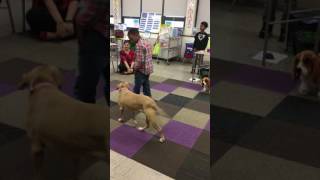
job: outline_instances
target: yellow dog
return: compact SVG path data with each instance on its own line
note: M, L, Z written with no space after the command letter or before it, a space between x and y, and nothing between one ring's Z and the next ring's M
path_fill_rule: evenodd
M151 98L147 96L140 94L136 94L130 91L129 88L129 83L127 82L122 82L118 84L117 88L119 92L118 104L120 108L120 117L117 121L123 122L122 118L123 116L124 109L127 108L136 111L141 111L145 113L146 117L146 125L143 127L139 127L138 130L142 131L147 128L149 128L150 124L157 130L160 135L159 141L164 143L165 139L164 133L157 123L157 115L160 114L167 116L167 115L162 109L158 107L155 101Z

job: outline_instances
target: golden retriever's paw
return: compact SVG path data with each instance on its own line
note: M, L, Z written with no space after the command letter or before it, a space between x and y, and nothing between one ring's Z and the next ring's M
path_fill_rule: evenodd
M164 143L166 141L165 137L161 137L159 140L160 143Z

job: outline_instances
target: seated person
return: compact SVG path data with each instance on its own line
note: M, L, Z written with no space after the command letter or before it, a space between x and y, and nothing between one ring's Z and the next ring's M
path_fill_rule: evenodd
M75 32L74 31L74 18L77 12L78 8L78 0L33 0L32 4L32 8L27 12L26 19L30 27L32 32L42 40L49 40L62 39L74 36Z
M119 69L120 73L129 74L133 73L134 61L135 55L134 51L130 49L130 45L129 41L125 41L123 45L123 49L120 52L120 57L121 61L120 62Z

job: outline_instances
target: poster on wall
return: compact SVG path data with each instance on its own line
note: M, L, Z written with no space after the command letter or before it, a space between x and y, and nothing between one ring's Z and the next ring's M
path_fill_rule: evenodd
M121 0L113 0L113 9L114 15L113 13L114 23L117 24L121 23L121 7L122 9L121 4Z
M193 34L193 30L196 12L197 0L188 0L187 3L186 17L184 33L186 35L191 35Z
M139 31L146 32L155 33L159 33L161 24L161 14L156 13L152 13L144 12L142 14L141 12L140 24Z

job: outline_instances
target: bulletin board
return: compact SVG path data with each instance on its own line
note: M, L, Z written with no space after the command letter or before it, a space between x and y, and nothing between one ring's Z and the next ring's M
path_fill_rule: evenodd
M139 31L144 32L159 33L161 24L161 21L162 15L158 13L143 12L142 14L141 12L140 23Z

